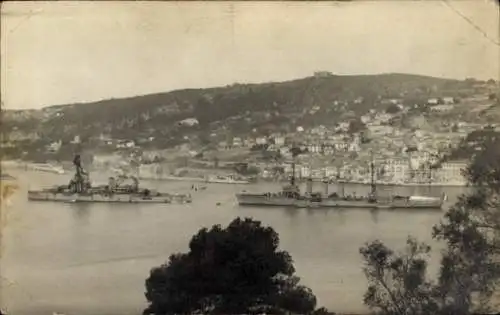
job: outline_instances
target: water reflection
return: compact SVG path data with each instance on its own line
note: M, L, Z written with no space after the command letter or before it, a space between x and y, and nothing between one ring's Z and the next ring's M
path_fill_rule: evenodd
M285 209L284 207L284 212L287 217L291 217L292 218L297 217L297 209L295 208L290 207L286 207Z
M338 222L343 225L344 223L345 225L346 219L346 210L344 209L340 209L337 211L336 212L339 219Z
M85 224L85 225L89 224L90 219L91 205L87 203L74 203L70 205L68 210L72 212L75 220L78 224Z
M372 221L372 222L377 223L379 222L379 211L375 210L377 209L372 209L371 211L370 209L370 214Z

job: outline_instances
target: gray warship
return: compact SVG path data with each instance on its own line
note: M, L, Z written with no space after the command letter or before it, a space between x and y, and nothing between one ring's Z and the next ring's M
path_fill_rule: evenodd
M72 202L109 203L160 203L164 204L175 203L191 203L192 199L190 194L175 194L158 192L154 190L139 187L139 182L136 177L118 176L118 178L110 177L107 185L92 186L88 172L84 170L81 164L81 160L80 155L76 155L73 161L76 171L68 185L57 185L52 187L39 190L28 190L28 200L33 201ZM124 183L128 180L132 182L129 184Z
M279 206L303 208L344 208L389 209L432 209L441 210L447 196L444 193L441 197L412 195L406 196L397 195L389 197L380 198L377 194L376 186L374 180L374 164L372 159L370 167L371 169L371 191L368 195L358 196L347 196L343 193L334 192L330 194L328 191L329 185L329 179L323 180L324 189L323 193L317 192L313 194L313 180L309 178L306 184L306 192L303 194L296 183L295 172L295 161L292 162L292 175L289 183L284 186L280 192L252 193L244 191L235 195L239 205L260 206Z

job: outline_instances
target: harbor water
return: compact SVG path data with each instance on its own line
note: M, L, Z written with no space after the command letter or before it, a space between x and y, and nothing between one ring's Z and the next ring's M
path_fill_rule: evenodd
M440 220L444 213L436 210L377 211L350 209L302 209L239 207L233 194L242 190L253 191L277 191L281 188L279 184L238 185L208 184L206 189L192 192L193 202L185 205L121 204L73 204L42 202L27 202L26 189L68 182L69 175L19 171L10 173L18 178L20 188L3 212L0 306L11 314L49 314L53 312L82 315L139 315L146 306L144 283L151 268L165 262L172 253L188 250L189 238L202 227L209 227L214 224L226 225L236 217L251 217L273 227L280 235L281 247L292 255L298 275L304 284L312 288L322 305L336 312L365 313L362 297L367 287L358 248L367 242L378 238L393 248L402 248L409 234L434 246L434 253L431 260L430 272L435 273L439 260L439 244L433 243L431 236L432 226ZM449 198L447 204L453 203L464 188L399 187L397 193L430 193L439 195L445 190ZM144 182L140 184L161 191L190 192L192 182ZM369 191L369 186L345 185L345 193L363 194ZM100 181L104 182L107 178L102 173ZM332 185L329 191L335 191L336 187ZM394 191L394 187L381 188ZM318 184L315 190L322 191Z

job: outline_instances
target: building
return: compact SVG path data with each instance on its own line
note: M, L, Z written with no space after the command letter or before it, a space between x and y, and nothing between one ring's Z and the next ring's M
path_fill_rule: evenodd
M59 141L54 142L47 146L47 150L50 152L58 152L60 149L62 145L62 141L61 140L57 140Z
M434 112L446 112L451 111L454 107L453 103L447 103L449 104L438 105L431 107L431 111Z
M348 122L341 122L336 129L338 131L344 131L344 132L349 130L350 123Z
M444 104L455 104L455 98L453 97L443 97L443 100Z
M243 146L243 142L241 138L239 137L234 137L232 140L232 146L235 147L241 147Z
M259 137L255 139L255 143L258 145L262 145L267 144L267 139L264 137Z
M466 178L462 175L463 170L467 168L467 162L448 162L442 164L440 168L435 172L435 178L436 182L449 184L454 185L466 185Z
M330 72L326 71L317 71L315 72L314 73L314 77L320 78L323 77L329 77L334 75Z
M365 124L369 123L370 121L371 123L372 117L371 119L370 115L364 115L360 117L360 120Z
M187 126L191 126L198 125L199 123L199 121L195 118L189 118L182 120L177 123L180 125Z
M309 177L311 175L311 171L310 167L306 166L299 166L299 173L300 177L305 178Z
M374 120L380 123L387 123L391 120L392 116L391 114L385 113L377 113L374 118Z
M395 183L403 183L407 181L411 176L411 170L407 159L388 159L382 169L381 176L383 180Z
M284 146L285 144L285 137L281 136L277 136L274 138L274 142L276 146Z
M381 100L381 104L386 105L392 104L395 105L402 103L403 100L401 99L394 98L396 99L383 99Z
M27 133L20 131L17 130L17 128L13 128L13 130L9 132L4 133L3 135L5 140L10 141L15 141L32 140L36 140L40 139L40 135L36 132L31 132Z
M79 135L75 135L74 138L70 143L75 144L81 143L81 139Z
M439 100L436 98L431 98L427 100L427 104L430 105L437 105L439 104Z

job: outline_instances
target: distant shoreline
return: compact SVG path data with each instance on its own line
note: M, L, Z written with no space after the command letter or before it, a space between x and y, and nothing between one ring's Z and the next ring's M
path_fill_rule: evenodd
M446 188L453 187L468 187L471 185L467 182L461 183L405 183L393 183L379 182L375 182L375 186L399 187L448 187ZM357 181L332 181L328 184L344 184L359 185L368 186L372 184L364 181ZM307 179L296 179L296 181L302 183L307 181ZM313 182L317 183L323 181L320 179L313 179ZM288 180L279 180L279 182L288 182ZM274 180L269 180L272 181Z

